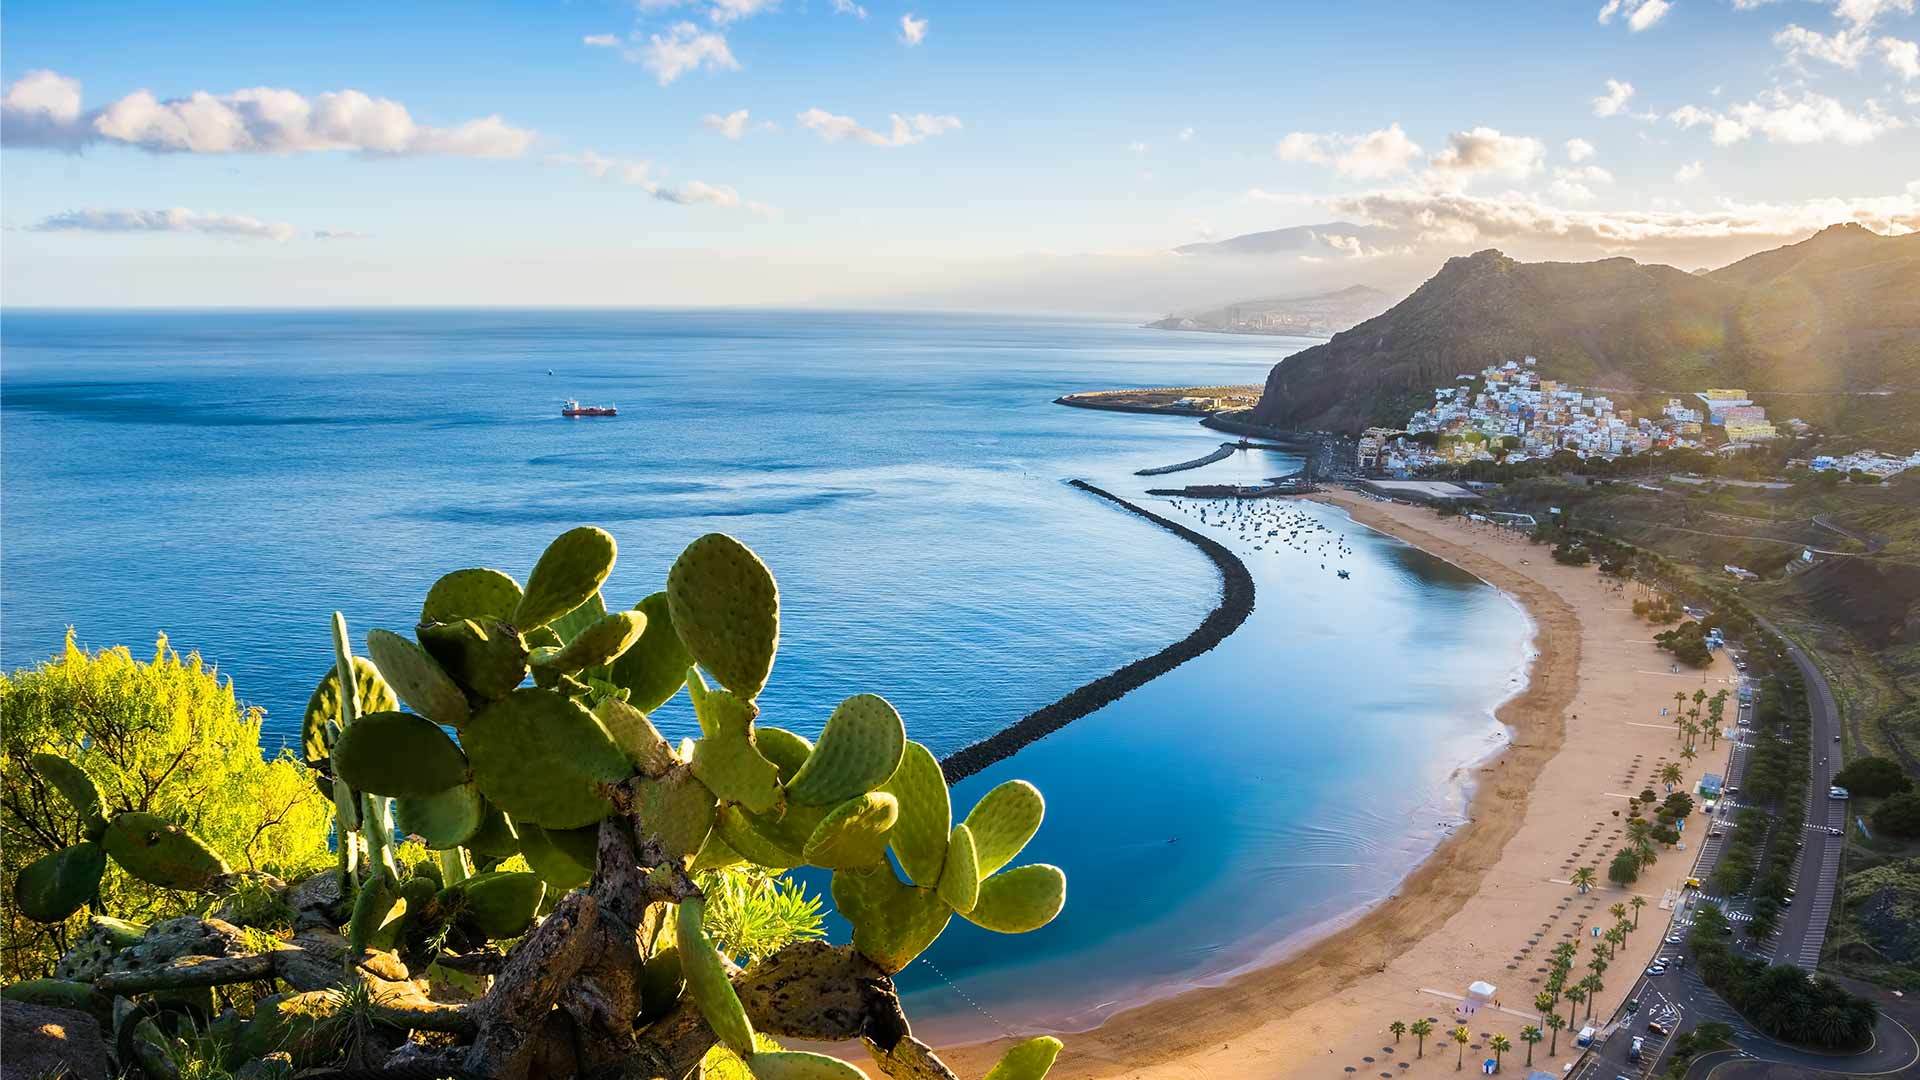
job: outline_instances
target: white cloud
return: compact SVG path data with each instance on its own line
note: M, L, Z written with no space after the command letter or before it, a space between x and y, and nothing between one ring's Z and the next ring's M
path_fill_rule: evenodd
M1685 129L1709 125L1713 143L1728 146L1758 135L1778 144L1811 144L1831 141L1849 145L1869 143L1885 132L1903 127L1903 120L1884 111L1876 102L1868 99L1863 110L1853 110L1832 98L1802 89L1796 97L1783 90L1773 88L1752 101L1731 106L1721 113L1688 104L1672 112L1668 119Z
M1340 216L1399 230L1419 241L1457 245L1523 239L1579 242L1616 250L1663 242L1744 238L1767 240L1797 239L1835 222L1854 221L1883 233L1904 234L1920 230L1920 191L1913 188L1900 195L1858 198L1828 197L1796 203L1740 203L1728 201L1708 210L1572 210L1551 206L1519 193L1493 197L1412 189L1334 196L1324 201L1327 207Z
M868 17L867 9L851 0L833 0L833 9L835 13L845 15L852 15L862 20Z
M1397 122L1387 128L1356 135L1329 133L1292 132L1283 137L1275 147L1275 155L1282 160L1330 166L1340 175L1361 180L1381 179L1404 171L1423 151L1406 135Z
M1310 232L1309 236L1330 248L1351 258L1370 258L1390 255L1411 254L1411 247L1392 247L1384 248L1366 244L1359 236L1316 232ZM1310 262L1320 262L1325 260L1317 256L1301 255L1300 260Z
M696 179L672 186L658 178L651 163L644 160L611 158L589 149L578 154L548 156L550 164L576 167L595 179L612 179L623 185L637 188L656 200L682 206L703 204L732 209L743 209L757 216L771 216L776 210L767 204L746 200L731 186L709 184Z
M1863 28L1844 29L1830 36L1795 24L1790 24L1773 36L1773 44L1787 54L1789 60L1813 59L1850 69L1856 68L1872 42Z
M1586 203L1597 198L1592 185L1613 183L1614 178L1608 170L1595 165L1557 167L1554 171L1554 179L1548 190L1563 202Z
M962 128L959 118L949 115L916 114L909 116L890 114L891 128L887 134L865 127L852 117L830 113L815 106L797 115L797 120L801 126L815 132L827 142L853 141L879 147L900 147L921 142L928 138Z
M1595 147L1589 142L1580 138L1568 139L1564 144L1564 150L1568 160L1577 163L1591 159L1597 152Z
M1674 174L1674 181L1681 183L1689 183L1700 178L1704 173L1704 166L1701 161L1696 160L1682 165Z
M1609 24L1616 15L1622 16L1630 31L1637 32L1647 29L1661 20L1674 6L1667 0L1608 0L1599 11L1598 20L1601 24Z
M161 100L146 90L135 91L99 109L82 112L80 82L46 71L35 71L15 82L0 99L0 140L11 145L77 150L92 143L128 145L156 153L293 153L354 150L370 156L437 155L494 158L519 157L534 140L534 131L512 127L496 114L445 128L418 124L403 104L350 89L307 97L291 90L256 87L218 95L199 90L186 98Z
M1833 5L1836 16L1858 27L1864 27L1876 21L1881 15L1896 11L1905 14L1912 14L1915 10L1915 0L1835 0Z
M1907 81L1920 79L1920 42L1883 36L1876 43L1885 64Z
M738 70L740 66L732 54L724 34L713 31L703 31L690 21L675 24L664 34L652 34L643 46L626 52L629 59L635 59L665 87L686 73L697 70Z
M1180 142L1189 142L1195 137L1195 129L1190 126L1182 128L1177 137Z
M776 6L778 0L709 0L710 6L708 12L710 21L716 25L723 25L751 17Z
M321 228L313 230L311 234L315 240L355 240L371 238L370 234L353 230Z
M149 233L195 233L214 236L287 242L298 233L291 224L264 221L250 216L198 212L182 208L160 210L128 209L92 209L69 211L49 216L29 227L30 231L50 232Z
M924 18L915 18L912 13L902 15L900 23L901 30L900 40L909 47L917 46L924 41L928 26L928 20Z
M715 132L730 140L740 140L747 131L749 120L749 110L741 109L725 115L709 114L703 117L702 123L706 128Z
M1610 117L1621 113L1636 91L1631 83L1613 79L1606 79L1607 93L1592 99L1593 114L1600 117Z
M585 35L582 40L583 44L590 47L619 47L622 41L617 35L609 33Z
M1465 179L1486 175L1522 179L1542 169L1545 147L1539 140L1530 137L1506 135L1493 128L1481 126L1468 131L1452 133L1449 137L1449 146L1430 160L1430 164L1442 173Z

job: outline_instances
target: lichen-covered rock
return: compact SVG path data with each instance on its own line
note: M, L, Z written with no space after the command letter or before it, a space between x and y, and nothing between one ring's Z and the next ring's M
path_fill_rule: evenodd
M112 959L122 950L140 941L147 931L145 926L103 916L95 916L89 928L55 964L54 978L64 980L90 981L107 971Z
M4 1062L6 1076L23 1078L60 1077L70 1080L107 1080L112 1074L105 1043L98 1020L86 1013L10 1000L0 1011L0 1061Z
M252 951L240 929L222 920L182 916L154 924L138 943L122 949L114 958L108 970L115 972L146 971L184 956L220 957L241 955Z

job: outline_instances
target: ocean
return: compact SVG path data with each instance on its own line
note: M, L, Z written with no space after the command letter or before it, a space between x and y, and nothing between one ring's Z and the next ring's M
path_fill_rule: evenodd
M328 618L338 608L354 630L410 628L425 588L444 570L488 564L522 577L549 538L578 523L600 524L620 541L620 560L603 593L618 606L657 590L680 547L708 530L737 534L768 561L782 586L782 640L763 720L813 735L843 696L879 692L900 707L912 735L943 755L1192 630L1218 598L1214 568L1187 542L1063 483L1080 477L1208 531L1246 558L1258 590L1254 616L1219 648L959 785L956 814L996 782L1020 775L1047 795L1048 820L1023 858L1060 864L1070 880L1065 914L1037 933L1004 938L960 922L899 980L921 1031L938 1039L1088 1027L1122 1006L1229 976L1378 899L1461 818L1463 766L1501 745L1491 708L1519 687L1531 628L1515 605L1474 578L1315 504L1286 507L1344 539L1332 548L1302 550L1143 495L1146 487L1253 480L1293 471L1299 461L1279 451L1244 451L1201 469L1148 480L1133 470L1201 457L1223 439L1190 419L1097 412L1051 404L1063 392L1122 387L1261 382L1272 365L1308 340L1156 332L1110 322L1022 317L741 311L394 311L0 312L0 661L14 669L53 654L70 625L83 644L150 652L156 633L202 655L265 713L269 743L295 739L303 701L330 662ZM615 419L562 419L564 398L620 407ZM693 728L682 695L658 717L671 736Z

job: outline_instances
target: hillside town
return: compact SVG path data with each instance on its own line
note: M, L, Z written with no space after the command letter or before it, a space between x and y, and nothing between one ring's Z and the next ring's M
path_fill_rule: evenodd
M1689 399L1668 397L1658 414L1640 414L1607 396L1540 376L1537 358L1529 356L1458 376L1455 385L1434 388L1432 405L1412 413L1404 429L1368 428L1358 443L1361 470L1407 476L1425 467L1497 460L1513 462L1549 457L1565 450L1583 458L1607 458L1673 448L1731 451L1776 440L1783 433L1741 389L1704 388ZM1806 426L1797 419L1785 422L1791 434L1803 432ZM1717 428L1724 438L1708 439L1708 427Z

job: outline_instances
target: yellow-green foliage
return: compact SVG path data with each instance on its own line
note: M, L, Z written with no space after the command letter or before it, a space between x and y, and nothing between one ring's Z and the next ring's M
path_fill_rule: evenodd
M183 659L160 637L152 662L139 662L123 647L90 652L76 646L70 631L63 653L33 669L0 676L0 829L0 903L7 905L1 958L7 980L38 976L86 920L85 909L63 926L47 927L23 919L12 908L14 874L38 857L82 838L82 823L31 768L28 759L33 752L53 752L81 765L99 784L110 814L127 810L150 812L177 822L205 841L234 868L291 874L327 865L331 804L319 794L306 768L288 752L266 760L260 748L261 710L239 705L231 687L194 654ZM182 912L198 898L141 883L110 864L100 892L106 913L142 923Z

